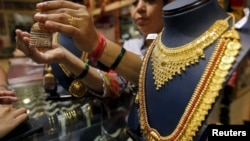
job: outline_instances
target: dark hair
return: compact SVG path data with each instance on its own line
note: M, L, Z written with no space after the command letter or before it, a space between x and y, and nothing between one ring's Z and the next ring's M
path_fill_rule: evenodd
M163 0L163 1L165 5L168 1L169 0Z
M175 0L163 0L163 3L166 4L171 2Z

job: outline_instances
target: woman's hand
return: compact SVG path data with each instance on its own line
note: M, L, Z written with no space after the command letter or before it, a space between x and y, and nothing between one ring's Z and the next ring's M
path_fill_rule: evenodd
M24 108L17 109L12 107L13 106L7 105L0 105L0 135L0 139L2 138L14 129L23 122L28 119L28 115L26 109Z
M51 32L58 32L66 34L72 37L75 43L76 47L80 50L88 52L92 52L94 50L98 43L98 35L93 22L92 17L92 16L88 11L87 7L83 5L68 1L54 0L55 1L50 1L38 3L36 7L39 11L39 12L35 14L34 18L36 22L44 23L46 28L47 29Z
M0 104L11 104L11 103L19 101L17 100L19 99L15 96L14 91L4 90L0 90Z
M16 48L17 48L23 52L34 61L37 63L41 64L46 63L58 63L62 62L65 57L65 48L64 48L58 44L57 43L53 43L52 45L52 49L48 50L44 52L38 51L37 48L33 47L29 47L30 33L22 31L23 30L17 29L16 32Z

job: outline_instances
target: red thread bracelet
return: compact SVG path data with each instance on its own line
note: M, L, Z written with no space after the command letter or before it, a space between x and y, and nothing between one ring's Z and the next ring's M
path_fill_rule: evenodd
M101 33L98 33L98 44L96 48L90 55L91 60L94 62L96 62L101 56L104 50L106 44L106 40L105 39Z

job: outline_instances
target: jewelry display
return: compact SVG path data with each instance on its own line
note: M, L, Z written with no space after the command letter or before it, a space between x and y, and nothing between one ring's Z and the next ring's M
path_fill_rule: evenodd
M176 49L171 49L165 48L161 42L161 33L158 37L158 39L154 40L149 49L144 59L139 79L139 88L136 100L139 105L139 118L141 130L146 140L155 141L170 141L174 140L183 141L191 141L196 134L196 132L204 120L216 98L219 94L219 92L222 88L222 84L225 82L231 68L235 61L241 47L239 40L240 38L238 32L234 28L234 18L231 14L233 25L231 29L225 32L228 29L222 28L228 23L224 23L229 19L224 20L220 20L208 30L214 37L204 34L206 38L201 40L203 35L199 37L193 42ZM218 38L218 42L206 67L186 107L175 128L169 135L163 136L155 129L150 126L147 109L146 94L145 90L146 70L150 57L151 52L152 53L152 57L154 76L157 84L157 90L165 83L169 82L176 73L181 73L181 70L185 70L187 66L197 62L199 58L203 56L202 50L210 44L210 42L214 42ZM193 46L198 40L206 43L206 46ZM167 67L170 67L177 64L177 68L170 68L173 70L167 70ZM197 49L200 54L192 54L191 52ZM168 73L162 73L163 71L158 69L162 68ZM191 59L186 58L185 56L191 57ZM165 79L159 79L160 76ZM164 61L167 60L172 63ZM184 61L186 59L189 61ZM178 62L182 65L176 63Z
M70 131L73 130L78 127L89 127L91 126L91 122L93 115L92 116L92 111L91 107L89 103L86 103L86 104L73 110L68 110L61 113L63 114L57 114L57 117L60 122L59 123L60 128L61 130L61 134L64 135L68 132L72 132ZM86 120L87 121L82 121L82 120Z
M198 63L200 57L201 58L205 58L205 54L204 54L203 50L218 39L221 35L228 27L229 26L227 21L230 17L227 18L223 20L220 20L216 21L207 31L198 37L198 38L191 42L182 46L171 48L168 47L161 42L161 34L160 32L159 38L156 39L156 45L152 53L152 57L153 71L156 88L158 91L162 85L169 81L173 79L174 75L180 74L184 71L185 71L187 67L196 63Z
M54 118L53 116L48 116L48 117L50 128L48 132L48 134L54 134L56 129L55 125Z
M64 135L62 136L66 135L67 131L66 118L64 114L58 114L57 117L60 122L59 121L59 125L60 129L59 127L61 135Z
M82 97L87 93L88 89L85 85L81 80L75 79L77 80L73 80L70 85L68 90L71 95L77 98L81 98ZM82 52L81 59L85 64L85 68L82 73L80 77L84 77L87 74L88 70L89 67L87 63L88 61L88 53L86 52ZM65 65L60 63L59 65L65 75L70 78L79 78L75 76L71 73L71 72ZM58 42L58 33L55 33L54 35L53 42ZM54 74L52 72L52 68L50 67L51 71L50 69L51 74L50 75ZM48 67L48 64L47 65Z
M91 125L91 120L93 117L93 113L91 105L88 103L84 104L86 105L81 106L82 111L86 118L86 123L87 127L90 127Z
M75 111L76 110L69 110L71 111L66 111L63 113L66 120L66 125L70 125L75 123L79 120L77 120L77 115Z

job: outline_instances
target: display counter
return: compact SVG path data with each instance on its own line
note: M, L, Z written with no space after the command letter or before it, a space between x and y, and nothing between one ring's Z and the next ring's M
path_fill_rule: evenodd
M15 91L16 96L20 99L13 105L16 107L23 107L27 108L29 116L29 121L21 125L7 136L6 138L17 140L21 139L31 141L38 140L36 141L63 140L85 141L106 140L117 140L122 141L128 138L125 132L126 120L131 101L125 100L128 96L122 97L114 101L105 100L99 99L91 95L88 95L82 98L74 98L59 85L57 89L57 93L53 95L46 93L43 87L43 72L44 66L40 64L36 64L28 58L22 57L20 58L9 58L7 62L9 62L10 66L5 65L6 71L8 68L8 76L10 84Z

